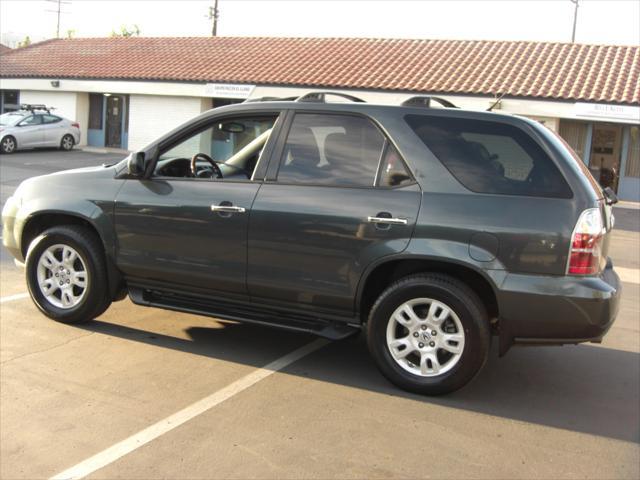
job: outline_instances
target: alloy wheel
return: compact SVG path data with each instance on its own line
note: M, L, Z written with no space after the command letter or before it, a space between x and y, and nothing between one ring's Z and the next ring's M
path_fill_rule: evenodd
M433 377L441 375L452 369L459 361L463 353L465 342L465 333L459 318L452 308L440 301L429 298L417 298L405 302L396 309L388 321L386 335L387 346L392 357L401 368L415 375L423 377Z
M58 244L48 247L41 255L37 267L37 281L41 292L48 302L61 309L70 309L76 307L83 299L87 290L89 278L85 263L80 254L70 246L62 244Z
M71 150L73 147L74 143L73 138L69 135L65 135L62 140L62 148L65 150Z
M7 137L3 139L2 144L2 148L3 152L8 153L12 153L15 149L15 142L12 137Z

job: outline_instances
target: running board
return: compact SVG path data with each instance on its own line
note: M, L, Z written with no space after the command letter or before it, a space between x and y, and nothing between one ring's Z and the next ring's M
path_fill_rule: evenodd
M219 300L215 301L208 298L139 287L129 286L129 295L133 303L140 305L154 307L181 312L202 315L222 319L254 324L313 334L332 340L338 340L346 338L360 331L360 327L340 322L334 322L284 311L280 311Z

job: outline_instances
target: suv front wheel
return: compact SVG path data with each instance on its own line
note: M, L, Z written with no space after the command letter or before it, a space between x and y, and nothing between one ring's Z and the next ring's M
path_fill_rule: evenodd
M428 395L440 395L459 389L473 379L487 360L490 341L490 331L485 307L473 290L453 277L439 274L418 274L400 279L385 290L374 305L370 314L367 329L369 349L382 373L392 382L405 390Z
M103 313L111 303L108 293L108 286L104 255L100 241L89 229L76 226L53 227L42 233L30 244L26 260L26 273L28 286L31 297L39 309L50 318L65 323L77 323L93 319Z

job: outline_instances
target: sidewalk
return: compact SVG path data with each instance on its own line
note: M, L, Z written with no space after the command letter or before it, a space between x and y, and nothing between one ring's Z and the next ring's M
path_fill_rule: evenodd
M616 208L622 208L636 210L640 210L640 202L622 201L620 201L613 206Z
M86 152L91 153L106 153L121 154L126 155L130 153L130 151L123 149L103 147L81 146L76 149Z

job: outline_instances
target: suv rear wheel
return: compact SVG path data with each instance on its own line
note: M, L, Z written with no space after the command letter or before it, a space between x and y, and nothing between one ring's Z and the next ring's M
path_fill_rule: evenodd
M486 309L474 291L455 278L439 274L421 274L407 277L394 283L384 291L372 308L367 327L369 349L382 373L393 383L406 390L422 394L433 395L445 394L460 388L473 379L487 360L490 341L490 333Z
M108 296L108 286L104 255L100 242L92 232L85 228L76 226L53 227L42 233L30 244L26 260L26 273L28 286L31 297L40 310L51 319L66 323L77 323L93 319L101 314L107 309L111 302Z

